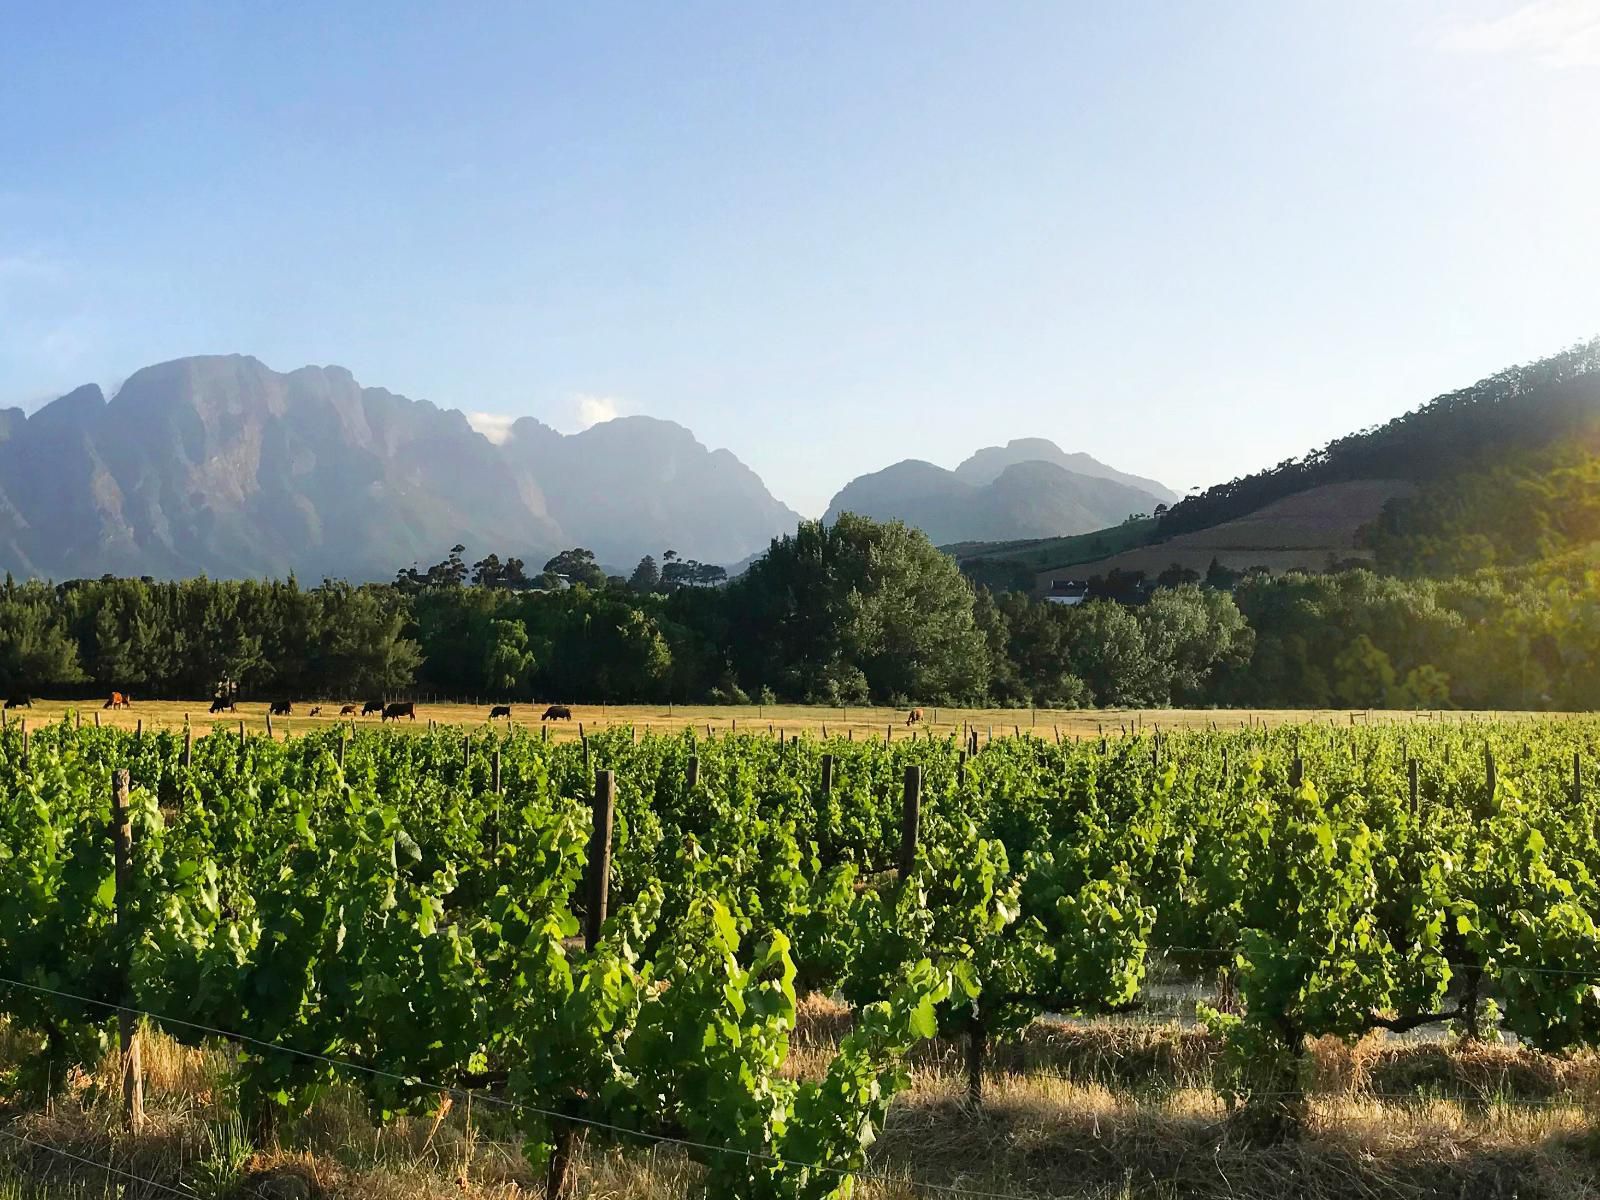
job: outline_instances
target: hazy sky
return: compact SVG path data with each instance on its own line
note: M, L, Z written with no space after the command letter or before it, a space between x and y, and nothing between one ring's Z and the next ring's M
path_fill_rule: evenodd
M1036 434L1184 490L1277 461L1489 373L1600 332L1600 1L1057 3L551 4L14 4L0 8L0 403L30 407L87 380L112 385L141 365L191 353L248 351L277 368L339 362L365 382L474 412L535 415L567 430L619 410L673 418L749 462L779 497L812 516L849 477L910 456L951 466L979 446Z

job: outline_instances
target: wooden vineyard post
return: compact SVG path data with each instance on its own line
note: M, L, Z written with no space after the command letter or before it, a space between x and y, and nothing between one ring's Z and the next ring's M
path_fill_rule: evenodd
M607 914L615 797L615 776L613 771L605 770L595 773L593 787L593 824L589 854L588 901L585 931L586 949L593 950L601 937L601 928Z
M246 741L245 722L241 719L238 725L238 729L239 743L241 750L245 747Z
M273 728L272 715L270 708L266 715L266 720L265 724L266 730L266 735L270 740L273 736Z
M582 749L584 776L584 787L592 792L594 777L591 766L591 760L589 743L581 723L579 729Z
M1419 812L1419 766L1417 758L1408 758L1408 794L1409 812L1414 822Z
M470 735L463 735L463 769L464 773L469 772L471 764L471 740Z
M101 724L100 712L96 709L93 714L94 718L94 724L95 728L99 728Z
M1571 802L1575 810L1582 806L1582 779L1581 752L1574 750L1572 767L1573 771Z
M29 739L26 718L19 720L21 744L21 761L23 766L27 768L29 761Z
M1289 782L1291 788L1297 790L1301 787L1304 776L1304 764L1302 758L1297 751L1291 762Z
M826 835L831 829L831 796L834 772L834 756L826 753L821 756L820 773L819 800L817 807L817 827L815 831L815 837L819 859L823 854L827 839Z
M184 740L183 763L185 770L192 769L192 728L187 719L187 713L184 729Z
M965 748L958 752L957 769L957 780L958 788L964 787L965 781L965 772L968 753Z
M892 741L893 726L891 724L886 726L885 746L890 745Z
M902 883L909 879L915 865L917 843L919 834L922 781L922 770L919 765L906 766L904 776L901 833L901 841L899 855L899 877Z
M1485 770L1485 780L1484 806L1480 815L1480 819L1487 819L1492 815L1497 791L1497 767L1492 749L1486 742L1484 750Z
M597 773L594 780L593 825L588 857L587 906L585 925L585 949L592 952L599 942L608 902L614 807L614 772L608 770ZM563 1200L570 1195L570 1165L576 1137L576 1128L571 1122L557 1119L552 1128L554 1144L548 1167L546 1193L552 1200Z
M492 753L491 764L491 791L498 795L502 789L502 761L500 748L496 747Z
M341 730L336 752L337 765L339 769L341 781L345 780L345 760L347 740L341 728Z
M690 755L687 761L686 770L686 787L691 791L698 786L700 765L699 755Z
M81 731L82 727L82 715L81 708L74 710L75 726L75 730Z
M132 834L129 812L130 777L127 769L119 769L113 774L111 831L114 851L114 913L120 942L119 951L118 1004L125 1004L129 998L128 961L132 948L131 930L126 928L126 906L131 902L133 889ZM118 1028L123 1100L122 1122L125 1130L139 1133L143 1125L142 1064L136 1014L126 1009L118 1008Z

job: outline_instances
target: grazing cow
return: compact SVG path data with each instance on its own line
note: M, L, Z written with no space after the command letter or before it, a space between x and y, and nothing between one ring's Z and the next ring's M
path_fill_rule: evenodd
M493 720L498 718L503 717L509 720L512 714L510 705L498 705L492 707L489 716L489 720Z
M339 716L354 716L358 710L356 704L346 704L341 707Z
M382 714L385 709L385 701L381 700L368 700L364 705L361 711L361 716L366 716L375 713Z
M4 702L4 708L8 709L24 707L32 708L33 704L31 697L22 693L21 695L12 695Z
M550 705L541 716L541 721L552 720L572 720L572 713L569 707L562 705Z
M397 720L403 717L415 721L414 702L394 702L389 704L383 709L381 719L385 721L393 719Z
M316 717L320 715L322 711L322 706L313 706L308 713L308 717Z
M112 709L127 708L131 706L131 695L114 691L102 707L106 709Z
M209 712L213 714L224 712L231 712L236 711L236 704L231 696L217 696L211 703Z
M279 700L269 703L269 715L292 715L292 703L288 700Z
M924 718L924 713L921 708L911 709L908 715L906 723L908 726L921 722Z

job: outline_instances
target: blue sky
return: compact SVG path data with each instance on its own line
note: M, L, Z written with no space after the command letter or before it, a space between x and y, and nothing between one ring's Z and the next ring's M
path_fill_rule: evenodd
M1045 4L43 4L0 10L0 403L31 407L86 380L112 385L141 365L191 353L248 351L276 368L339 362L365 382L477 413L538 416L568 431L614 411L674 418L754 466L777 495L812 516L848 478L907 456L953 465L980 445L1040 435L1184 490L1274 462L1492 372L1600 332L1600 0Z

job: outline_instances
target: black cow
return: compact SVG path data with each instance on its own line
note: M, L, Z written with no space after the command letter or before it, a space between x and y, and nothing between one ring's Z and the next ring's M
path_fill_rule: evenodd
M236 711L236 705L234 701L231 697L222 697L220 696L213 699L210 706L209 712L213 714L224 712L231 712Z
M15 695L8 697L4 703L4 708L8 709L25 707L32 708L33 703L30 695Z
M403 717L415 721L414 702L394 702L387 705L382 711L382 720L397 720Z
M370 715L374 713L383 713L385 709L385 702L382 700L368 700L364 705L361 711L362 716Z
M541 721L550 720L572 720L572 713L569 707L562 705L550 705L541 716Z
M281 715L286 716L292 714L292 705L290 701L286 700L278 700L270 703L269 710L270 715Z
M503 717L509 720L512 714L510 705L498 705L492 707L489 716L489 720L493 720L498 718Z

